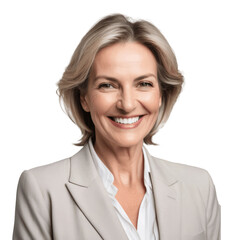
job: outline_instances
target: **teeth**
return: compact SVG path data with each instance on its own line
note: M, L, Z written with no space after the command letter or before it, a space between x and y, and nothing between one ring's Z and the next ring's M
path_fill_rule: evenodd
M138 121L140 117L136 117L132 118L113 118L114 121L118 123L125 124L132 124Z

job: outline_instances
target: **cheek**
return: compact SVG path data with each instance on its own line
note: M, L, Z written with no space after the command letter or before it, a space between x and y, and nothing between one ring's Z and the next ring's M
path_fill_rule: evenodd
M88 100L90 108L90 111L92 116L98 114L96 115L103 114L108 111L108 110L114 103L114 99L116 99L116 97L111 96L111 94L93 93L92 93Z
M142 101L144 105L150 113L156 113L158 112L161 105L161 101L160 94L157 90L156 92L149 93L144 95L143 97L142 95Z

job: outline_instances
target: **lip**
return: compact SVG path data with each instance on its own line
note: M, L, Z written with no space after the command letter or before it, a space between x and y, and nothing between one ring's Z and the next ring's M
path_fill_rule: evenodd
M140 117L140 118L144 116L145 115L140 115L126 116L122 116L118 115L120 116L109 116L109 118L127 118L125 119L131 118Z
M112 117L108 117L108 118L114 126L115 126L122 129L132 129L137 127L141 122L144 117L144 115L136 115L134 116L124 116L126 117L120 116L114 116L115 119L116 118L127 118L125 119L129 118L140 117L138 121L134 123L130 124L124 124L118 123L111 119L114 118Z

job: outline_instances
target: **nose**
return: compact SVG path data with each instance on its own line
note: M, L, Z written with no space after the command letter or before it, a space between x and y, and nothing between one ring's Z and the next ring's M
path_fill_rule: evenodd
M119 97L118 96L117 104L117 108L123 112L128 113L132 112L136 107L136 97L133 90L128 88L123 90L122 90Z

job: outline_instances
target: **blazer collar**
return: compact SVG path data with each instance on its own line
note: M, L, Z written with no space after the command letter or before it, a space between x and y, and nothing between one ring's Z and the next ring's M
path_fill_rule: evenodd
M92 158L89 149L88 144L86 144L82 149L73 156L70 159L70 171L69 182L83 187L87 187L95 180L98 175L97 171L94 165L93 161L91 161Z
M150 174L153 187L153 191L155 204L156 215L157 219L160 238L162 240L174 240L179 239L179 236L181 236L181 224L180 226L181 221L180 217L181 217L180 213L181 205L180 207L181 201L180 202L181 196L180 182L175 178L174 174L170 169L166 161L152 157L147 150L145 150L148 155L150 167Z
M110 240L128 240L127 236L115 212L115 210L99 176L92 160L88 145L85 145L82 149L71 158L69 183L66 184L69 191L78 206L94 227L103 239ZM180 184L171 171L166 161L152 157L145 147L145 151L148 157L150 169L150 177L152 182L156 213L160 238L162 240L174 240L179 239L180 233L180 201L181 197Z
M88 145L85 145L81 150L70 159L70 174L69 181L66 185L72 197L75 201L77 205L95 229L104 240L128 240L127 236L118 218L114 208L106 190L105 189L92 160Z

